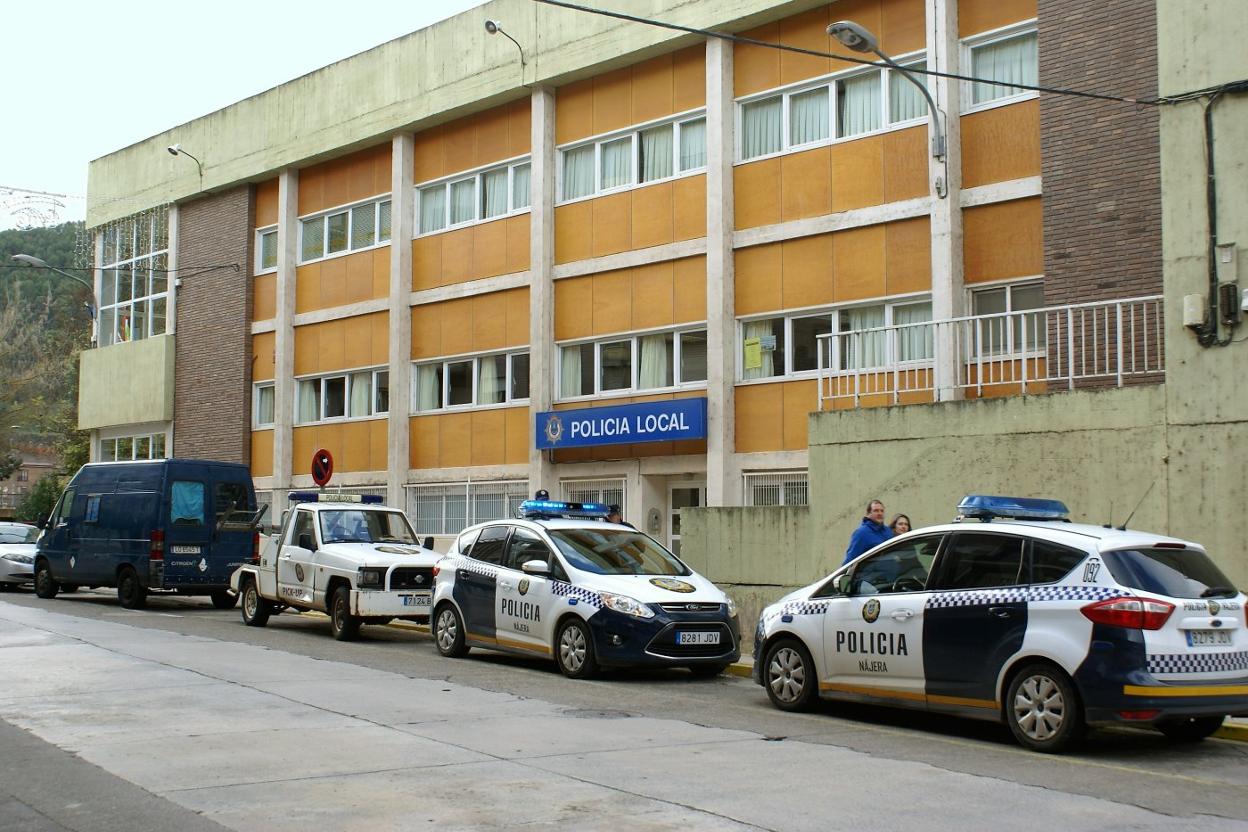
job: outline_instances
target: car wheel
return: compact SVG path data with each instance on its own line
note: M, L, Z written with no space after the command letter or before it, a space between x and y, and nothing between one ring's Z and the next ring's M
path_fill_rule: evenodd
M1004 707L1006 720L1017 741L1026 748L1045 753L1060 752L1081 739L1084 732L1084 719L1081 705L1073 685L1065 673L1048 664L1033 664L1023 668L1014 676L1009 686Z
M41 559L36 564L34 576L34 582L35 592L38 597L45 599L55 598L59 590L59 586L51 574L50 566L46 560Z
M271 607L268 601L260 597L255 580L249 579L243 585L241 610L243 622L248 626L261 627L266 625L271 614Z
M1156 724L1157 729L1169 739L1176 742L1187 743L1198 742L1208 737L1217 731L1223 723L1225 717L1217 716L1215 717L1200 717L1162 721Z
M344 585L337 588L332 597L330 609L331 629L334 638L341 641L349 641L355 639L358 635L361 624L360 619L350 613L350 589Z
M220 610L228 610L234 608L238 600L238 596L234 593L228 590L218 590L210 593L210 598L214 608Z
M587 625L579 618L573 616L566 619L559 629L556 639L556 649L555 658L560 671L569 678L578 679L589 679L597 673L598 667L591 633Z
M133 568L125 567L120 572L118 576L117 594L122 607L128 609L142 609L146 606L147 590L141 583L137 574Z
M470 648L466 644L463 622L453 605L448 603L441 606L437 614L434 626L434 637L437 650L443 657L458 658L467 654Z
M714 663L712 664L697 664L688 666L689 671L696 677L701 678L709 678L717 676L724 672L730 665L726 663Z
M770 646L766 653L764 669L764 683L770 700L779 709L789 711L802 711L810 708L818 697L817 672L809 652L801 643L793 639L783 639Z

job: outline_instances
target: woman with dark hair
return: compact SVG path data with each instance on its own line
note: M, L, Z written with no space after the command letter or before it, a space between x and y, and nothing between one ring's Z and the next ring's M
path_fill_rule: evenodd
M900 535L908 532L913 528L909 517L904 514L897 514L889 524L889 527L892 531L894 535Z

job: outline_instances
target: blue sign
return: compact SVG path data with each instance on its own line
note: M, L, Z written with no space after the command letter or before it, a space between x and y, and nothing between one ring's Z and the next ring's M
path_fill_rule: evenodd
M705 439L707 435L707 398L686 398L609 407L540 412L536 416L537 449L547 449L650 442Z

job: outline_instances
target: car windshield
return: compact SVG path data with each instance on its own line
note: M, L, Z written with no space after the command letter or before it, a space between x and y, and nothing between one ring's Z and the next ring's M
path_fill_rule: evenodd
M391 543L416 545L416 539L405 517L400 512L359 509L323 510L319 514L322 543Z
M601 529L571 529L551 530L549 534L571 566L582 571L607 575L689 575L691 570L669 552L640 532L605 528Z
M1237 592L1230 580L1204 552L1193 549L1148 548L1105 552L1103 557L1114 579L1122 585L1143 591L1172 597L1193 599L1220 596L1234 596Z
M0 528L0 544L11 544L34 543L38 536L39 532L38 528L32 527L10 527L8 528Z

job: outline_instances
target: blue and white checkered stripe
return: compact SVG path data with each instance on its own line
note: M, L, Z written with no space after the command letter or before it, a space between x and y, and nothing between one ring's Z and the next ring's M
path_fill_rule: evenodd
M583 603L596 608L602 608L602 599L598 592L575 586L569 583L561 581L551 581L552 595L574 599L579 603Z
M1041 586L947 592L933 592L926 602L926 609L948 608L1009 603L1038 603L1072 601L1096 601L1119 596L1124 593L1114 588L1092 585L1047 585Z
M782 614L805 615L821 615L827 612L829 602L826 600L806 600L787 603L782 610Z
M489 564L469 558L454 558L454 568L458 571L464 571L469 572L490 578L497 578L498 572L497 568Z
M1201 654L1148 654L1147 659L1148 671L1153 674L1208 673L1248 670L1248 651L1209 653Z

